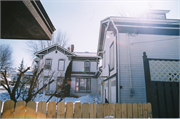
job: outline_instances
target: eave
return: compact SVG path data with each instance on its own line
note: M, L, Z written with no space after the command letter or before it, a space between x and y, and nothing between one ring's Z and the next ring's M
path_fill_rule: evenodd
M32 1L26 0L28 1L1 1L1 38L4 39L23 39L42 40L51 40L53 32L55 31L55 28L52 23L47 14L40 1L30 0Z

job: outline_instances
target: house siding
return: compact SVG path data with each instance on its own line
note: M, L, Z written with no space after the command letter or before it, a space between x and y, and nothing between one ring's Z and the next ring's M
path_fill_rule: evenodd
M122 89L120 89L120 95L119 102L122 103L127 103L131 102L132 103L136 103L140 102L142 103L146 102L146 93L145 84L144 73L143 60L142 56L145 51L149 58L173 59L179 59L180 48L179 47L180 42L178 36L174 36L156 35L145 35L139 34L136 36L132 36L128 35L125 33L119 33L119 37L118 42L120 43L119 48L119 58L120 56L119 63L119 83L121 87L122 85ZM134 93L132 97L130 95L130 89L129 66L128 57L128 53L127 49L129 45L130 53L130 60L131 66L130 71L131 69L132 83L132 88L134 89ZM127 38L129 41L130 45L127 44Z
M45 60L47 59L51 59L52 61L51 70L44 69L44 70L41 75L40 78L39 82L41 82L40 85L41 88L43 85L44 76L48 76L50 77L54 71L54 76L57 76L55 77L51 78L55 80L54 82L50 84L49 91L52 92L56 90L56 85L57 85L56 81L57 77L62 76L60 77L64 77L65 76L65 72L70 62L68 59L68 57L61 52L59 50L56 54L55 51L51 51L53 52L50 52L44 56L43 55L43 59L40 60L40 68L42 68L45 64ZM58 63L59 59L64 59L65 62L64 71L59 71L58 68Z

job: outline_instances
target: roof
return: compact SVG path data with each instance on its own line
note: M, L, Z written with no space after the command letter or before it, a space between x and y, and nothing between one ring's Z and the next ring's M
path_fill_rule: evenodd
M95 58L99 58L99 55L98 57L96 52L75 52L74 55L75 53L75 57L88 57Z
M34 54L39 57L41 55L45 55L49 53L50 52L57 50L65 54L66 55L72 55L70 56L75 55L74 53L61 46L57 44L53 44L55 45L52 45L35 53Z
M55 28L52 23L43 6L40 1L41 0L25 0L23 1L1 1L1 38L6 39L24 39L43 40L51 40L52 36L52 34L55 30Z
M178 19L155 19L141 18L123 17L113 16L111 16L101 21L101 24L99 32L99 37L97 53L103 51L103 41L105 33L105 30L112 31L115 35L118 30L118 33L143 34L163 35L180 36L180 20ZM158 10L155 10L154 12L159 14L159 13L163 13L164 14L170 12L167 10L161 10L158 12ZM148 12L148 13L152 13L153 12Z

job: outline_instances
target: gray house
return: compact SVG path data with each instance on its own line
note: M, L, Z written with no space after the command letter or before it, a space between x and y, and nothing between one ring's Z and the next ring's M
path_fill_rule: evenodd
M166 14L170 10L153 10L144 14L139 18L109 17L101 21L99 36L98 47L97 52L98 56L101 56L102 60L101 74L98 79L99 94L99 98L105 103L105 98L110 102L114 103L118 102L119 103L137 103L141 102L142 103L147 102L146 95L145 79L144 75L143 58L143 52L146 52L149 58L170 59L179 59L180 57L179 53L180 51L179 47L180 43L180 20L176 19L167 19Z

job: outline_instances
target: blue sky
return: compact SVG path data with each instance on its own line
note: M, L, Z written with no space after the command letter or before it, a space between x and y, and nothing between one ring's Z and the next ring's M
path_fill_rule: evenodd
M152 5L151 9L171 10L167 15L168 20L169 19L180 19L180 0L40 0L43 5L48 15L51 20L57 31L61 30L65 32L69 35L70 38L69 45L74 44L75 46L75 52L83 52L87 51L92 52L96 52L98 43L100 25L100 21L110 16L119 16L118 12L124 12L126 15L131 16L137 12L141 12L148 8ZM14 67L18 67L22 59L23 58L24 58L24 62L26 66L30 66L32 62L31 56L30 55L27 51L26 40L6 40L2 39L1 38L0 43L10 44L14 50L13 55L14 63Z

